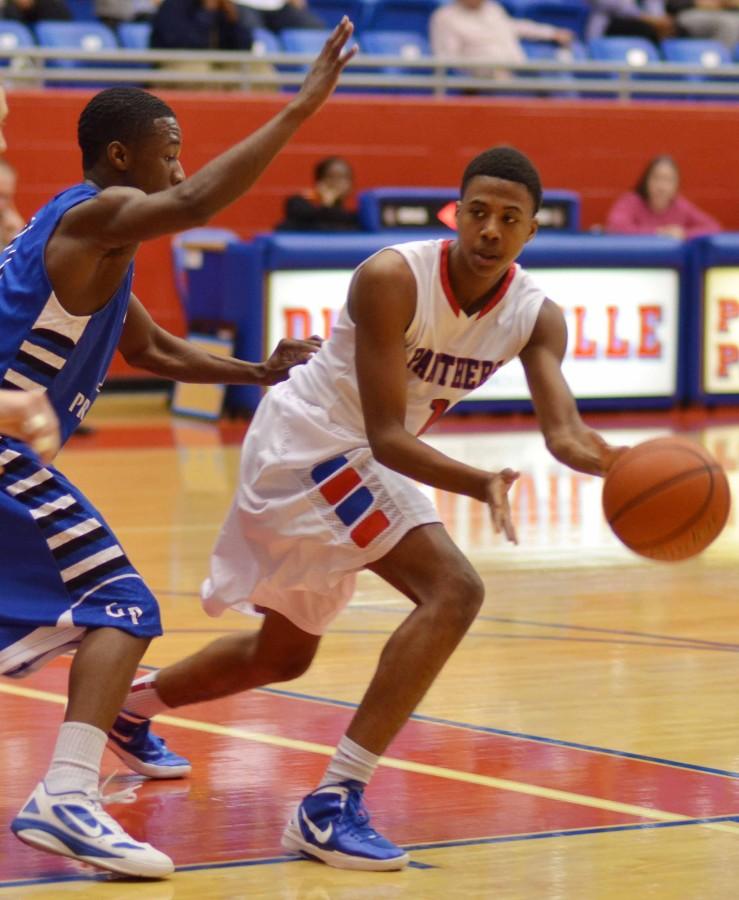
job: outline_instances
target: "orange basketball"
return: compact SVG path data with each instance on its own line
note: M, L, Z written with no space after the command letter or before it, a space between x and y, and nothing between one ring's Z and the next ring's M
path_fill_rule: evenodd
M603 489L603 507L606 518L617 537L628 547L642 556L663 561L683 560L701 552L719 535L727 521L730 505L730 492L727 478L720 464L699 443L680 437L666 437L646 441L630 449L618 458L607 474Z

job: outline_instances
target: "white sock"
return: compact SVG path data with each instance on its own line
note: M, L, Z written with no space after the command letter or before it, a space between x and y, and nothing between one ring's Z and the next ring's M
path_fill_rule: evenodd
M349 780L360 782L364 785L368 784L378 763L380 757L366 750L345 735L339 743L319 786L338 783Z
M71 791L89 792L98 789L102 754L107 741L107 735L100 729L92 725L76 722L65 722L60 729L51 763L44 780L48 789L52 793Z
M149 719L171 708L158 696L155 684L157 672L152 672L134 681L130 690L123 703L122 707L125 711L143 719Z

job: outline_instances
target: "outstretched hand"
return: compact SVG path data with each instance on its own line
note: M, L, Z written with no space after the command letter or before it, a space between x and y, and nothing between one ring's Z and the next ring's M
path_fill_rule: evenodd
M45 393L37 390L26 392L9 390L0 392L0 433L19 439L29 445L38 455L44 463L50 462L59 450L60 436L58 419Z
M508 492L520 473L507 468L493 475L488 483L486 501L490 511L493 528L496 534L504 533L507 539L514 544L518 543L516 531L512 519L508 496Z
M309 114L313 113L321 106L334 90L340 75L349 60L356 55L358 48L356 44L347 50L345 48L353 33L354 25L345 15L327 40L307 75L296 99Z
M265 385L273 385L286 380L292 367L306 363L321 347L322 339L315 334L306 340L282 339L271 355L263 364L264 373L261 383Z

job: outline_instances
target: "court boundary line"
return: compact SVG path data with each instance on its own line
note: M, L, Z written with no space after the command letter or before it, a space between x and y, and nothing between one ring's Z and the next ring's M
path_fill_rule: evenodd
M651 807L645 807L525 782L474 773L395 757L380 756L379 765L387 768L536 797L548 800L611 812L649 821L683 821L695 818L684 814L671 812ZM159 715L159 722L188 730L238 739L295 751L313 753L325 756L333 756L336 747L323 744L240 728L167 715ZM66 700L65 696L35 689L0 684L0 692L31 699L64 704ZM710 829L739 834L739 827L735 828L729 825L708 823L701 826ZM731 816L739 816L738 811Z
M673 760L593 745L521 732L470 723L460 722L413 712L409 720L487 734L491 734L555 746L612 756L619 758L630 759L668 767L734 779L739 779L739 772ZM323 703L349 709L355 709L359 706L355 702L329 698L265 686L253 689L258 692L304 700L310 702ZM157 667L147 667L153 672Z
M413 844L404 844L403 848L411 852L419 852L496 844L624 832L639 831L734 822L739 823L739 815L695 818L683 821L665 822L651 822L569 829L554 829L543 832L535 832ZM276 856L221 862L187 864L176 867L176 873L219 870L233 868L246 868L287 863L312 862L302 857L288 856ZM0 891L6 889L59 883L80 882L115 883L115 879L105 873L90 873L90 875L74 874L4 882L0 881ZM439 867L412 859L408 867L419 870L435 869Z

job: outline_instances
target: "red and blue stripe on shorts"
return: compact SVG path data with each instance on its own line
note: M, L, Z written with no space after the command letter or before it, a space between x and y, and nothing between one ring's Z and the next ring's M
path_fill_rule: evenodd
M347 457L341 455L321 463L311 470L311 477L326 502L331 505L336 516L347 528L351 528L349 535L354 543L360 548L365 548L390 526L390 522L382 510L376 509L366 515L375 500L372 492L363 484L359 472L349 464Z

